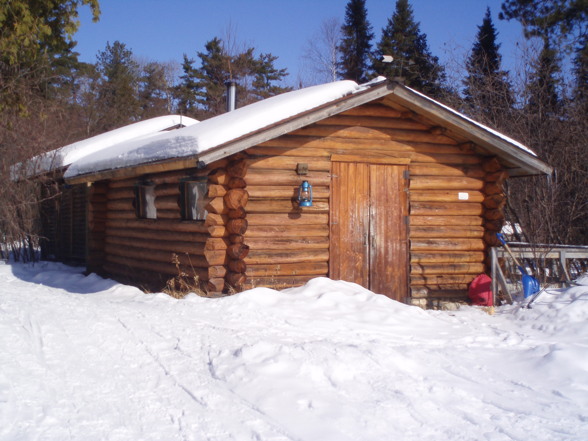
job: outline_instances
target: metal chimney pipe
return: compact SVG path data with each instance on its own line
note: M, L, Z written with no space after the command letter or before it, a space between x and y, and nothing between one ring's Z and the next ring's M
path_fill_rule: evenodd
M227 88L226 94L227 108L227 112L230 112L236 109L236 81L232 80L227 80L225 84Z

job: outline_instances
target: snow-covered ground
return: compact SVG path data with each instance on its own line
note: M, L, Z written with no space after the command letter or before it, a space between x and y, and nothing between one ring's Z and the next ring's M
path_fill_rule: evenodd
M533 309L521 309L519 305L500 307L493 316L469 306L455 312L425 311L398 303L349 283L315 279L303 287L280 292L259 288L226 298L206 299L191 295L179 301L162 294L150 294L64 266L46 263L29 266L0 264L0 440L167 440L493 440L588 440L588 286L549 291L538 299Z

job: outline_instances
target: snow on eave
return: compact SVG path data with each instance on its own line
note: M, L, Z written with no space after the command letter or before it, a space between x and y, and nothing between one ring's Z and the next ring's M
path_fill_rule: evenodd
M76 161L66 172L65 177L70 178L82 175L90 175L109 170L132 167L152 163L197 156L250 134L260 131L313 109L319 108L342 98L368 89L376 84L384 82L385 78L379 78L362 86L352 81L340 81L306 88L278 95L203 121L195 126L188 127L169 133L161 134L146 140L133 140L119 144Z
M510 175L515 176L550 174L553 170L550 166L538 158L536 154L526 146L505 135L477 122L457 111L445 105L440 103L417 91L399 83L395 83L391 88L392 95L396 98L392 99L433 121L437 121L440 125L445 126L493 153L505 161Z
M200 121L181 115L166 115L148 119L112 130L59 148L30 159L27 163L26 176L33 176L61 169L68 166L84 157L124 142L134 139L144 139L177 127L194 125Z
M450 112L456 116L467 121L472 124L487 132L488 132L510 144L526 152L533 156L537 157L536 153L528 147L521 143L495 130L476 121L472 119L460 112L425 95L418 91L411 88L407 86L404 86L405 88L436 105Z

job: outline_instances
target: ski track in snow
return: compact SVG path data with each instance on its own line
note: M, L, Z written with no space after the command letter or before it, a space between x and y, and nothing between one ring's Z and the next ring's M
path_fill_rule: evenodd
M469 306L455 312L425 311L394 302L349 283L315 279L303 287L278 292L263 288L222 299L205 299L192 295L179 301L162 294L145 295L137 289L94 276L82 276L81 270L44 262L34 266L0 264L0 441L41 440L384 440L588 440L588 286L549 292L529 311L516 305L502 307L492 316Z

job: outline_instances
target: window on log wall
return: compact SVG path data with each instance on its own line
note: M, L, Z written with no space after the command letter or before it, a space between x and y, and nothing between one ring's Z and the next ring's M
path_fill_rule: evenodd
M155 204L155 184L148 182L143 183L140 183L135 186L135 194L134 205L136 216L143 219L157 219L157 212Z
M208 189L207 182L206 180L200 181L187 180L180 183L180 207L182 215L182 219L187 220L205 220L208 211L205 208L208 202L206 197Z

